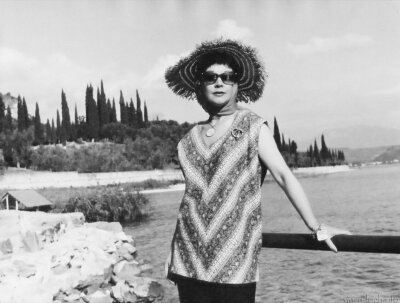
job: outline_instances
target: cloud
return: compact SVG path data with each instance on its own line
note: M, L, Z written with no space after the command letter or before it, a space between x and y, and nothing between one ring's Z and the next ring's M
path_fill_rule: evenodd
M287 49L291 52L297 55L304 55L318 53L333 51L352 48L357 47L361 47L370 45L374 41L371 37L367 35L353 34L348 34L338 37L328 37L324 38L320 37L314 37L310 39L307 43L301 44L287 43Z
M236 21L231 19L224 19L219 22L216 29L212 32L212 35L217 38L226 38L235 39L239 40L246 41L250 40L254 35L252 31L249 28L245 27L238 26Z
M173 54L169 54L162 56L157 59L155 63L149 70L144 77L142 85L145 88L150 88L159 86L161 83L164 84L164 76L165 72L168 67L172 66L178 62L180 58L187 56L190 52L185 52L178 55Z

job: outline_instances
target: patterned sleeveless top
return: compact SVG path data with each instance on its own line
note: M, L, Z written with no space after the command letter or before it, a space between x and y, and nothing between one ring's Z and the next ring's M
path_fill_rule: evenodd
M200 128L197 124L186 134L178 144L178 156L186 183L184 195L179 210L177 223L171 247L172 257L169 273L185 277L211 282L236 284L249 283L258 281L258 256L261 249L262 240L261 233L261 187L266 171L259 160L258 153L258 138L263 119L247 109L239 109L230 128L225 134L209 147L205 143L200 133Z

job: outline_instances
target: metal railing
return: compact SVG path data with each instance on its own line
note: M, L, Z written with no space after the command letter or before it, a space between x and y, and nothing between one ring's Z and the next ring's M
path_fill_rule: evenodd
M353 252L376 253L381 253L400 254L400 236L394 236L360 235L337 235L332 238L332 240L339 252ZM313 238L311 234L300 234L278 233L262 233L262 247L269 248L294 249L311 250L321 250L326 251L330 250L325 242L319 242Z

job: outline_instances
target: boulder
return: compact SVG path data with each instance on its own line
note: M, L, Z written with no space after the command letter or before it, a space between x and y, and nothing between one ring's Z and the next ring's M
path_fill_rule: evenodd
M116 223L96 222L99 224L83 224L84 216L77 214L45 214L40 212L8 211L0 211L0 239L4 239L0 243L0 303L7 303L36 303L73 302L86 303L139 302L152 302L157 298L162 297L162 290L155 280L140 276L151 271L151 266L148 262L136 260L136 249L132 238L124 233L120 224Z
M113 303L113 299L110 297L110 293L107 291L99 290L94 293L86 297L88 298L90 303Z
M12 244L9 238L3 241L0 241L0 249L1 253L5 254L9 254L13 252L13 249Z

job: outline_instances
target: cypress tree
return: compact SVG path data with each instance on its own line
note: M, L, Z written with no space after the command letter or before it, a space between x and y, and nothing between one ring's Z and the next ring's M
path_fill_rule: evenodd
M101 80L101 85L100 92L98 88L97 91L97 105L99 121L99 127L101 130L101 127L108 123L108 116L107 109L106 98L103 85L103 83Z
M288 151L287 150L286 142L285 141L284 135L282 132L281 150L284 152Z
M338 153L338 160L343 161L345 161L345 156L343 151L341 150L339 150Z
M26 102L24 97L23 96L22 105L22 115L23 119L24 129L27 129L30 125L30 123L28 111Z
M22 105L22 101L20 95L18 95L17 100L17 121L18 131L22 131L25 127L24 126L24 121Z
M128 122L129 127L130 126L135 126L136 122L135 124L135 109L132 98L131 97L129 105L130 106L126 105L127 110Z
M143 126L143 116L141 108L141 101L138 92L138 90L136 90L136 98L137 102L136 111L136 120L138 128L144 127Z
M54 123L54 119L52 119L51 128L51 144L55 144L56 143L56 139L57 135L56 136L56 131Z
M102 107L103 105L102 112L102 121L103 125L105 125L109 123L109 109L107 103L107 101L104 89L103 82L101 79L101 94L100 94L102 102Z
M111 123L112 121L112 108L110 100L111 99L107 99L107 123Z
M77 105L75 103L75 116L74 114L75 118L74 116L75 123L75 126L79 125L79 121L77 109Z
M5 102L4 104L2 96L0 93L0 133L3 132L5 123Z
M87 125L89 122L90 110L90 100L89 102L90 90L89 85L87 85L85 95L85 107L86 121ZM88 125L87 126L88 129Z
M4 128L5 130L9 130L12 131L13 129L12 118L10 106L8 105L7 107L5 119L5 123Z
M120 90L120 98L119 102L120 106L120 119L122 124L128 124L128 117L127 112L123 95L122 90Z
M275 140L277 146L280 152L282 149L281 140L281 136L279 130L278 124L275 116L274 119L274 134L273 136Z
M34 121L34 134L35 142L38 144L42 144L44 139L43 133L43 129L40 116L38 103L36 102L35 114Z
M308 155L312 160L313 156L313 149L312 145L310 145L308 151Z
M110 122L114 122L113 123L117 122L116 108L115 104L115 100L113 97L112 103L112 107L110 119Z
M318 165L322 164L321 163L320 154L319 149L317 143L315 138L313 152L313 157Z
M97 103L97 113L99 125L99 128L101 128L102 124L101 114L102 108L100 93L99 88L97 88L97 99L96 97Z
M69 109L64 91L62 89L61 96L62 115L60 141L61 139L62 143L64 143L68 140L72 139L71 138L71 123Z
M86 116L85 135L88 139L89 138L91 133L92 133L91 128L91 114L90 112L91 108L90 89L89 85L87 85L85 95L85 112Z
M79 120L77 109L77 106L75 102L74 115L74 122L72 123L71 124L70 136L72 141L76 141L78 136Z
M329 159L329 151L327 147L325 141L323 133L321 136L321 146L320 155L322 160L324 161Z
M148 120L148 112L146 104L146 100L144 103L144 123L147 125L149 121Z
M56 143L60 142L61 136L61 125L59 112L57 109L56 120L56 136L55 143Z
M49 120L48 118L46 123L45 130L45 141L47 144L51 144L52 142L51 138L52 134L52 131Z
M96 139L98 138L99 130L99 122L98 111L96 103L93 96L93 88L91 84L87 87L85 100L86 108L86 134L87 138L92 139Z

